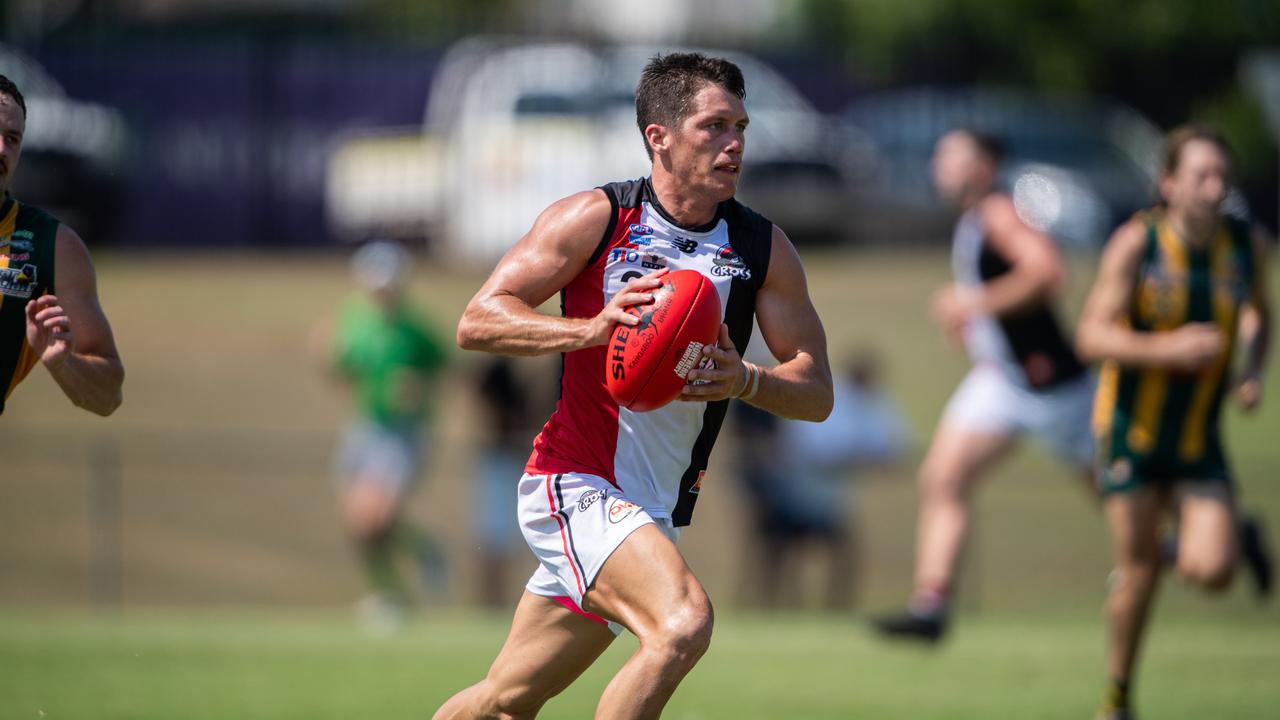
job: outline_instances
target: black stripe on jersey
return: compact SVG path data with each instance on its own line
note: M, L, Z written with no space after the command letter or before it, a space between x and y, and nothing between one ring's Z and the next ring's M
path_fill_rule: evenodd
M736 277L732 280L724 318L730 338L739 354L745 353L752 334L756 294L767 272L771 253L773 223L731 199L726 216L729 222L729 235L730 243L751 269L751 278L746 280ZM698 494L694 490L700 475L708 466L710 454L726 416L729 400L708 403L703 418L702 429L692 448L690 464L682 475L676 504L672 511L672 524L679 527L689 525Z
M1033 306L1016 313L999 316L995 318L1015 359L1021 368L1029 385L1036 390L1043 390L1083 376L1086 370L1064 333L1051 306L1046 302L1038 302ZM985 284L1009 272L1012 268L1009 262L995 251L984 236L978 263L981 280Z
M598 188L603 192L610 202L611 209L609 221L603 234L586 265L587 269L596 263L604 253L617 226L620 209L619 199L615 194L614 185L605 185Z
M562 474L557 474L554 480L554 484L557 500L560 507L559 513L563 519L571 555L570 560L575 563L582 578L584 583L588 582L584 568L576 551L570 519L563 499L563 495L561 486Z

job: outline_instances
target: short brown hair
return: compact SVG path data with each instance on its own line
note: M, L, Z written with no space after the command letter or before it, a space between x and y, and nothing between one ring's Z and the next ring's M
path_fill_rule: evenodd
M741 99L745 97L745 83L741 70L733 63L723 58L709 57L700 53L673 53L665 55L655 55L644 67L636 92L636 120L642 135L649 123L673 127L688 116L692 99L708 83L719 86ZM653 153L646 137L644 141L647 154L651 160Z
M1215 145L1232 164L1234 157L1232 148L1222 133L1214 127L1204 123L1188 123L1177 127L1167 133L1161 156L1161 174L1168 177L1177 171L1184 146L1193 141L1204 141Z
M15 101L22 111L24 118L26 117L27 110L24 97L17 87L15 83L6 76L0 74L0 94L8 95Z

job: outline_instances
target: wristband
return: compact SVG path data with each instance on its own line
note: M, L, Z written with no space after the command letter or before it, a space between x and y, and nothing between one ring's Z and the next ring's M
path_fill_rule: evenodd
M757 366L751 363L744 362L744 366L748 368L749 378L749 387L744 387L744 392L737 397L742 400L749 400L756 395L759 388L760 381L763 371Z

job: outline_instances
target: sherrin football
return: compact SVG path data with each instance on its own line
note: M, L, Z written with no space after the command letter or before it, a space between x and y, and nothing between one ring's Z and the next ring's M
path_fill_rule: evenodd
M610 396L620 405L634 411L651 411L674 401L687 381L688 373L700 364L703 346L716 342L721 322L721 306L717 290L711 280L695 270L685 269L671 272L661 277L662 285L652 291L654 302L627 308L628 312L640 318L640 322L630 327L620 323L615 327L608 349L605 372Z

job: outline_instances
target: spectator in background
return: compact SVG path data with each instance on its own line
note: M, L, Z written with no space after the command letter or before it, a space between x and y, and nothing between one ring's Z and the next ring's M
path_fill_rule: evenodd
M473 532L479 545L479 593L482 604L494 608L507 606L514 597L508 598L506 581L510 561L514 552L522 548L523 544L516 515L512 510L513 500L517 494L515 480L522 474L529 444L534 434L530 392L517 377L513 362L505 356L493 356L482 368L477 379L476 388L484 416L482 435L484 439L473 489Z
M374 242L360 249L352 259L352 271L360 289L342 304L330 349L331 366L336 375L352 387L356 409L340 440L335 465L347 528L356 545L368 579L370 593L357 605L360 616L376 631L394 630L403 623L408 592L396 568L396 556L407 552L434 579L443 557L427 535L402 516L405 501L419 474L426 426L435 394L435 381L446 362L443 339L412 308L405 293L411 258L401 246L387 242Z
M814 540L825 553L827 570L826 605L831 611L851 608L857 573L856 522L851 520L855 501L853 478L859 468L893 462L901 456L908 437L906 425L896 404L880 388L877 356L871 351L854 352L845 375L834 380L835 405L831 416L821 424L780 420L738 403L737 418L742 443L740 475L755 506L756 531L761 547L758 567L747 569L760 583L753 593L765 607L799 604L799 585L795 576L806 544Z

